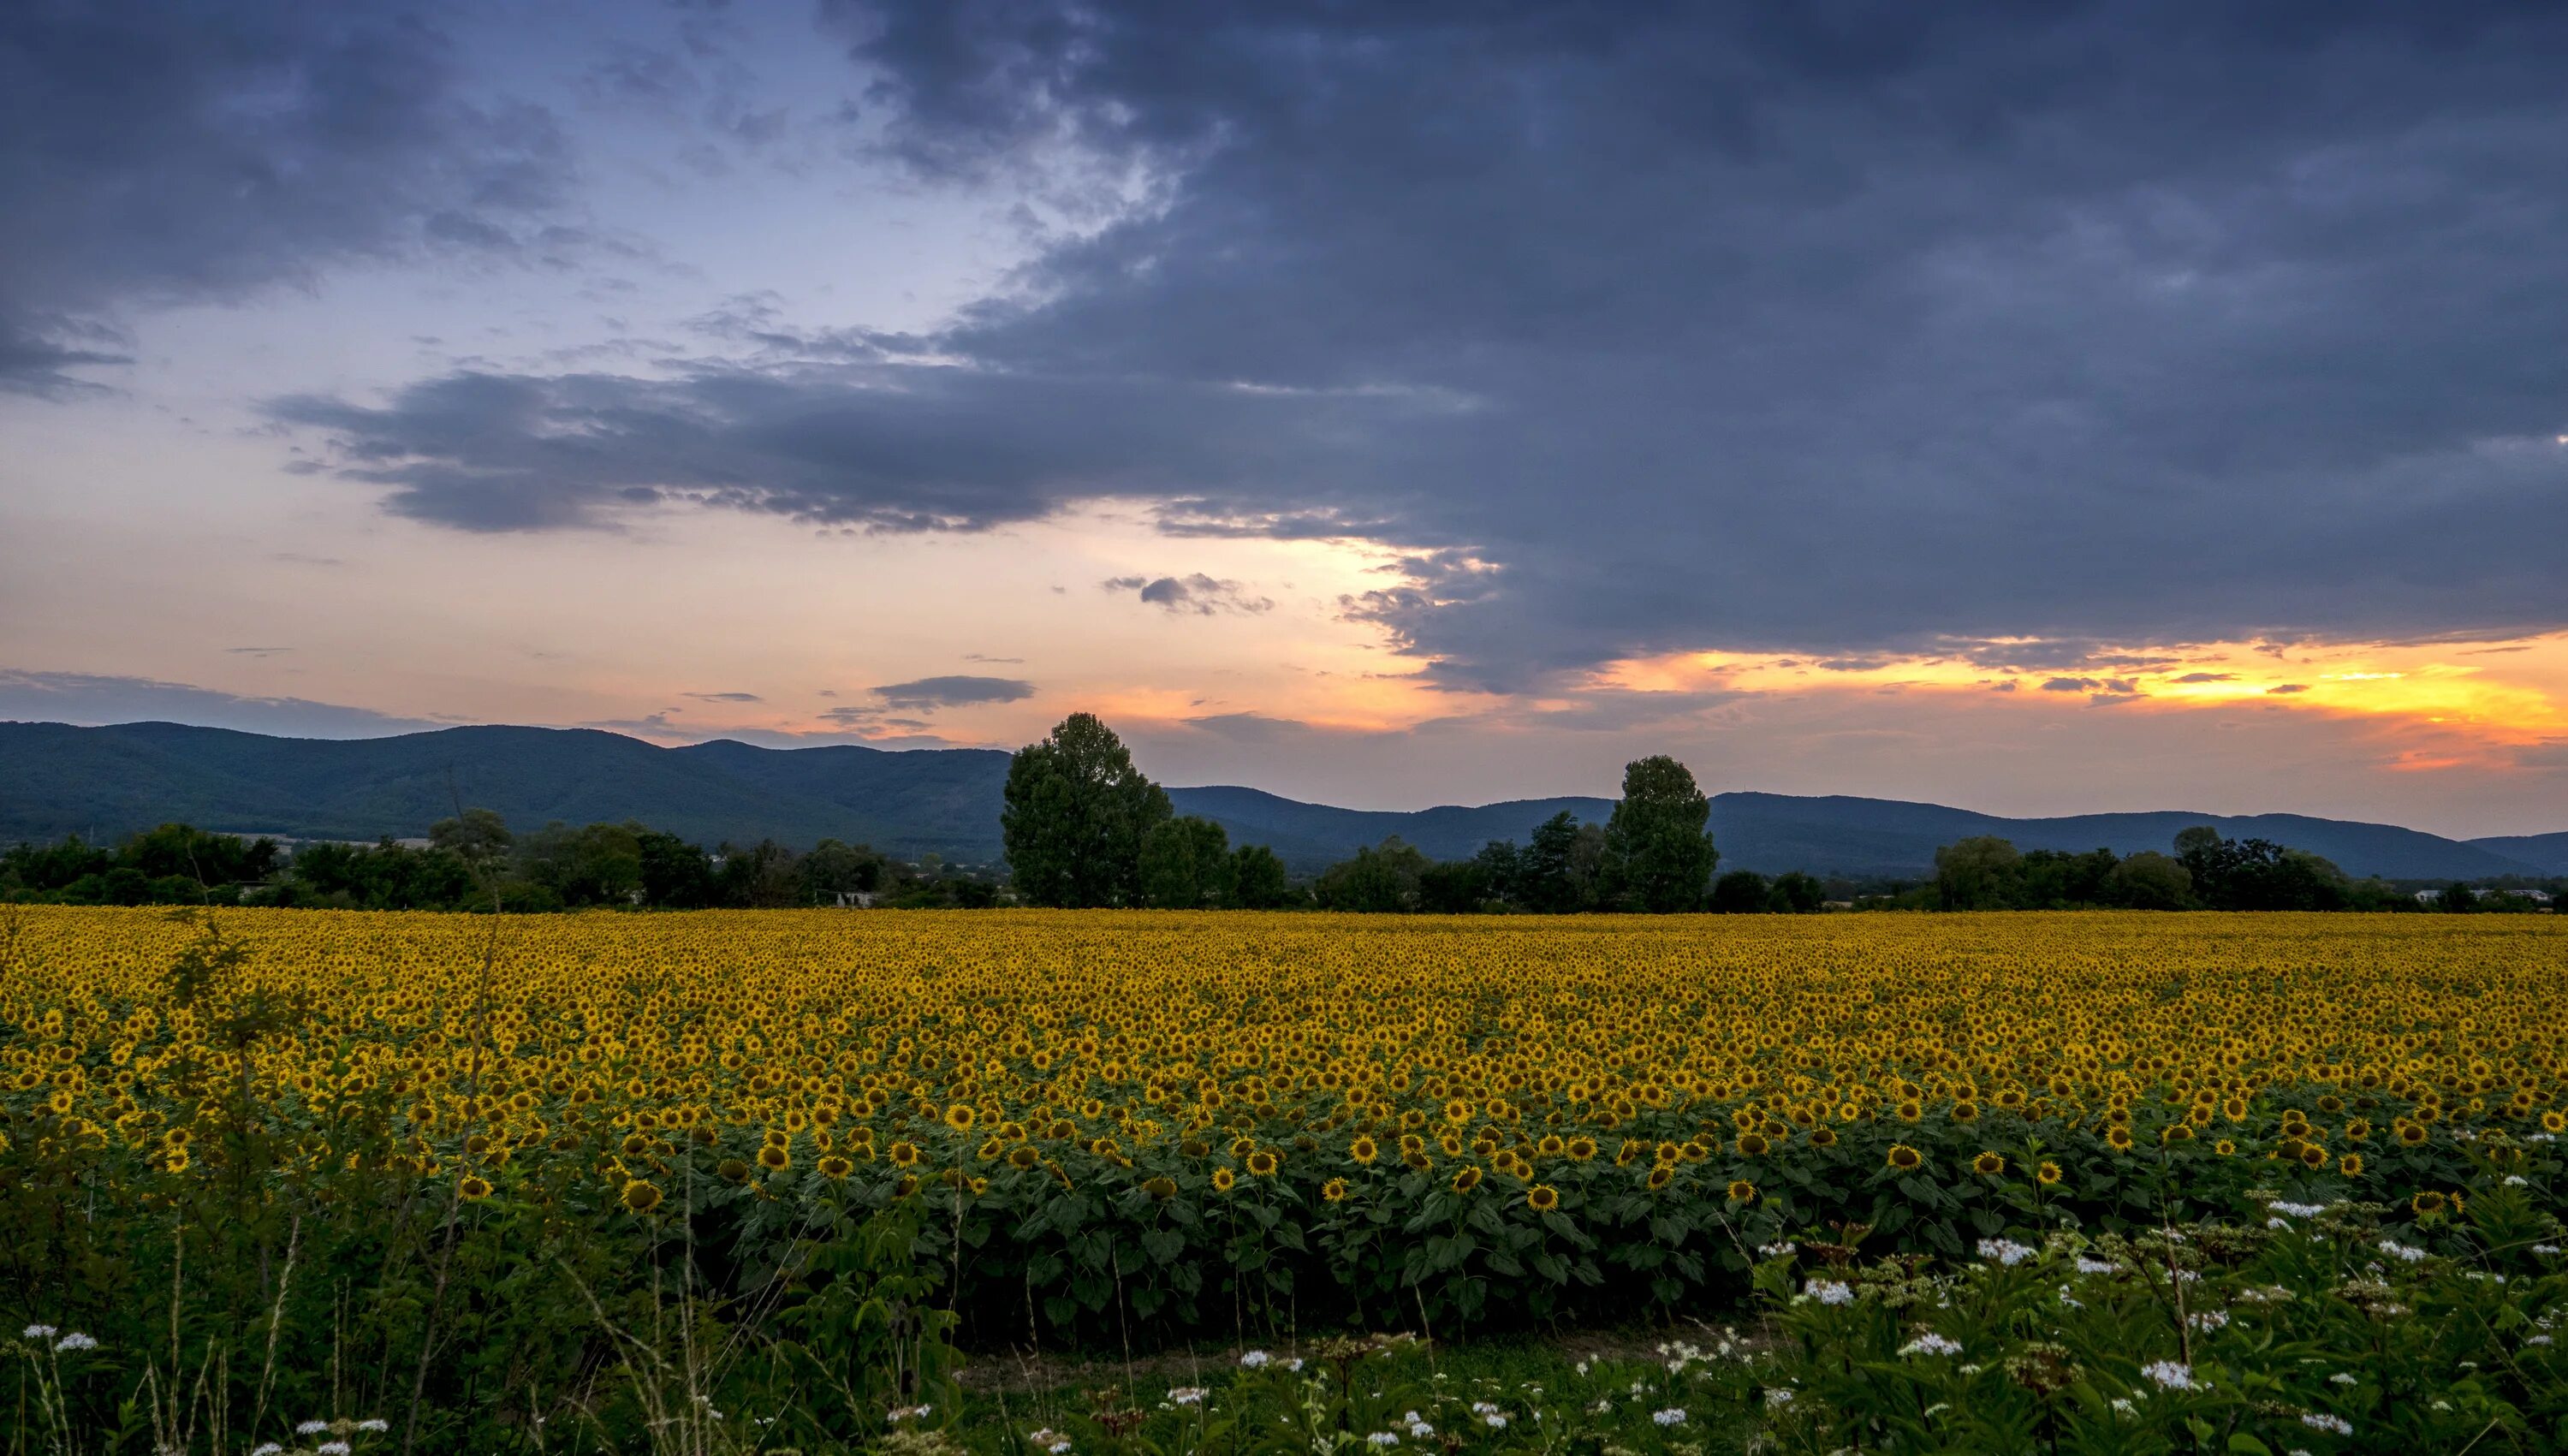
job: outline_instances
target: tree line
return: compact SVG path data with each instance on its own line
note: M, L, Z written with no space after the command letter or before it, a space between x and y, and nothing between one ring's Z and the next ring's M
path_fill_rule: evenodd
M541 912L599 907L660 909L775 908L864 902L911 907L984 907L1000 902L997 880L926 857L914 865L834 838L801 851L768 838L749 844L722 843L713 850L638 823L552 824L519 836L492 810L474 808L432 825L427 844L311 842L288 845L169 823L105 846L74 836L50 845L21 844L0 852L0 900L93 905L205 904L392 910L490 910Z
M1936 850L1934 879L1896 894L1864 902L1866 908L1962 911L2101 908L2244 911L2536 911L2549 902L2526 887L2485 890L2457 881L2425 896L2376 877L2357 880L2323 856L2260 838L2230 839L2209 825L2187 827L2174 837L2171 854L2144 850L2123 857L2104 847L2083 853L2040 849L2021 852L2011 841L1995 836L1972 837Z
M1706 827L1711 806L1688 768L1669 756L1652 756L1627 765L1622 798L1604 824L1582 824L1565 811L1535 828L1524 845L1494 840L1469 859L1439 862L1397 837L1361 849L1299 886L1267 845L1230 846L1223 826L1201 817L1175 815L1166 793L1137 768L1120 737L1092 714L1074 714L1044 739L1014 754L1004 791L1001 831L1016 897L1030 904L1076 908L1119 906L1181 909L1310 907L1354 912L1622 911L1665 913L1706 909L1719 856ZM1735 892L1753 882L1757 909L1817 910L1823 894L1815 878L1792 874L1770 886L1757 876L1722 880ZM1732 908L1751 908L1734 892Z

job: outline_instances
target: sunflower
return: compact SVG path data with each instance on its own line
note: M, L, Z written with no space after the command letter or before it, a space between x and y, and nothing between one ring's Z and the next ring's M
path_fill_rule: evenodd
M853 1171L854 1163L843 1155L831 1154L820 1159L816 1165L817 1169L824 1177L834 1181L844 1179Z
M1465 1166L1456 1172L1451 1183L1452 1190L1457 1193L1468 1193L1481 1181L1482 1171L1475 1166Z
M2039 1165L2036 1176L2038 1183L2046 1187L2059 1185L2065 1176L2061 1167L2057 1162L2045 1160Z
M2224 1157L2236 1155L2237 1146L2234 1141L2227 1139L2222 1139L2215 1143L2215 1152L2219 1155Z
M772 1171L780 1171L789 1168L793 1162L789 1148L775 1143L769 1143L760 1149L757 1160L760 1165Z
M1380 1152L1379 1146L1371 1136L1359 1135L1349 1145L1349 1154L1353 1160L1362 1165L1371 1166L1377 1159Z
M1333 1203L1343 1201L1348 1194L1348 1184L1343 1177L1329 1179L1323 1186L1321 1192L1325 1201Z
M466 1175L458 1185L459 1195L466 1201L479 1201L489 1197L493 1191L492 1185L479 1175Z
M1728 1200L1735 1203L1752 1203L1759 1197L1759 1190L1753 1182L1744 1179L1730 1181L1727 1191Z
M956 1102L945 1109L943 1119L947 1125L957 1131L968 1131L973 1127L977 1118L977 1109L968 1103Z
M1814 1147L1833 1147L1838 1140L1835 1131L1825 1126L1818 1126L1811 1129L1808 1134L1808 1140Z
M1956 1121L1967 1123L1976 1122L1980 1115L1980 1108L1975 1101L1966 1098L1955 1102L1950 1111L1950 1116Z
M2397 1129L2397 1138L2405 1146L2418 1146L2428 1142L2431 1133L2424 1124L2417 1122L2402 1122Z
M1761 1133L1750 1132L1744 1135L1738 1140L1737 1151L1741 1157L1756 1157L1765 1155L1769 1149L1768 1140Z
M888 1157L895 1166L905 1168L915 1165L919 1161L920 1151L915 1145L907 1141L895 1141L888 1147Z
M1448 1123L1459 1125L1469 1121L1474 1109L1469 1102L1459 1098L1447 1100L1443 1109L1443 1115Z
M1893 1144L1888 1151L1886 1161L1888 1167L1903 1171L1910 1171L1922 1166L1923 1155L1917 1150L1904 1144Z
M1676 1169L1669 1165L1661 1164L1651 1168L1646 1180L1647 1187L1654 1191L1663 1190L1672 1184Z
M2545 1131L2556 1134L2568 1131L2568 1114L2558 1110L2548 1110L2541 1115L2541 1125Z
M1270 1150L1260 1149L1249 1154L1246 1159L1246 1168L1251 1175L1259 1177L1273 1176L1278 1170L1281 1162L1277 1154Z
M2104 1140L2117 1151L2128 1150L2133 1144L2133 1137L2127 1125L2116 1123L2105 1128Z
M1236 1182L1236 1174L1226 1167L1215 1169L1211 1176L1211 1185L1215 1191L1225 1193L1232 1190Z
M2174 1122L2161 1129L2160 1140L2162 1144L2193 1140L2194 1133L2190 1122Z
M2419 1216L2433 1215L2443 1213L2447 1202L2441 1193L2425 1190L2411 1196L2410 1205L2411 1211Z
M1598 1146L1595 1140L1587 1136L1581 1135L1569 1138L1565 1144L1565 1151L1568 1157L1577 1162L1586 1162L1591 1160L1598 1154Z
M1164 1200L1174 1196L1179 1189L1174 1181L1162 1175L1149 1178L1140 1185L1142 1190L1154 1199Z
M2342 1176L2350 1177L2360 1177L2364 1170L2364 1160L2361 1154L2349 1152L2339 1160L2339 1170Z
M662 1202L663 1194L660 1188L649 1182L638 1179L625 1183L619 1199L627 1209L635 1213L649 1213Z
M1983 1151L1974 1158L1972 1164L1973 1171L1981 1176L1994 1177L2003 1174L2006 1168L2006 1159L2001 1155L1993 1151Z

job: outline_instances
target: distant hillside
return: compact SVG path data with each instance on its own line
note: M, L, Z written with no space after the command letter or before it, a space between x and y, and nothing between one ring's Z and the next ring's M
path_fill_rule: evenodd
M2468 841L2472 846L2528 864L2543 872L2551 874L2568 874L2568 831L2538 835L2493 837Z
M461 801L497 810L515 827L636 819L703 843L771 837L802 847L831 836L911 857L930 852L968 864L1000 859L998 816L1008 754L988 749L884 750L852 745L773 750L727 740L667 749L611 732L507 727L470 728L361 740L303 740L158 723L90 728L41 724L0 724L0 840L48 839L74 832L111 838L174 819L211 829L341 839L418 836ZM2166 850L2181 827L2208 822L2232 837L2263 837L2324 855L2354 874L2425 879L2568 872L2568 833L2463 843L2404 828L2291 815L2225 816L2163 811L2014 820L1925 803L1731 791L1714 797L1712 825L1726 868L1891 877L1929 874L1935 847L1977 834L2002 835L2024 848ZM1263 843L1306 872L1396 833L1437 858L1462 858L1492 839L1523 840L1534 826L1562 809L1592 823L1611 813L1611 800L1571 796L1403 812L1358 810L1298 802L1249 787L1171 788L1177 810L1220 821L1236 843Z

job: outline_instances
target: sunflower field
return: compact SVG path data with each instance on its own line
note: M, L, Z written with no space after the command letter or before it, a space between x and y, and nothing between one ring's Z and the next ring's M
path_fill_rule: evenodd
M800 1361L846 1413L797 1416L847 1437L941 1379L952 1347L1146 1345L1397 1327L1444 1338L1480 1328L1642 1320L1737 1306L1773 1250L1792 1242L1957 1262L1992 1238L2126 1237L2274 1201L2377 1206L2429 1226L2495 1187L2554 1209L2568 1109L2568 927L2551 918L2121 914L1537 919L1089 912L751 912L533 917L228 910L205 915L48 907L0 909L0 1319L118 1334L129 1360L89 1426L178 1450L196 1428L251 1433L303 1411L517 1436L617 1407L641 1427L704 1418L706 1368ZM731 1330L772 1329L753 1357ZM40 1380L26 1400L80 1403Z

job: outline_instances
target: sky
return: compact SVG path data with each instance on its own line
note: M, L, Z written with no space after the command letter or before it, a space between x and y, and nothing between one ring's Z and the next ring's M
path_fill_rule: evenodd
M1530 4L972 0L576 4L21 0L0 25L0 720L183 722L327 737L493 722L608 728L654 740L1016 746L1077 709L1101 713L1154 776L1378 808L1614 790L1630 757L1673 752L1710 788L1913 797L2014 815L2144 808L2321 813L2472 835L2568 830L2568 7L2451 3Z

